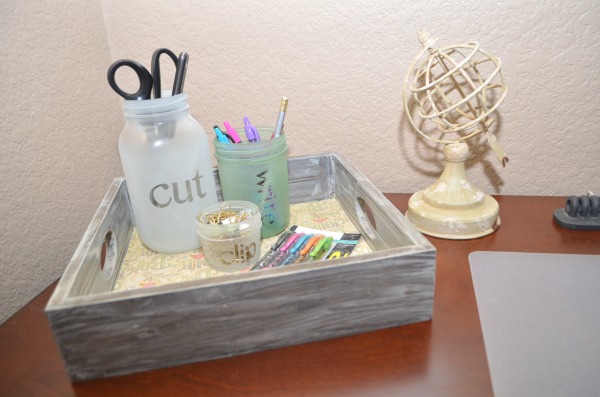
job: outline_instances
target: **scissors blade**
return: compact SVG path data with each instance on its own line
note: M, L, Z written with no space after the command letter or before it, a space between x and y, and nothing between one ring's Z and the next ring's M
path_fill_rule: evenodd
M189 58L189 54L186 52L181 52L178 59L177 67L173 89L173 95L177 95L182 93L186 75L188 62Z

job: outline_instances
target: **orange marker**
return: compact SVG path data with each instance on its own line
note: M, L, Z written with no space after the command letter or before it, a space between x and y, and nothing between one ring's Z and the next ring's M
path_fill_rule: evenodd
M324 237L323 235L316 235L309 239L300 252L300 256L304 257L308 254L311 249L320 239Z

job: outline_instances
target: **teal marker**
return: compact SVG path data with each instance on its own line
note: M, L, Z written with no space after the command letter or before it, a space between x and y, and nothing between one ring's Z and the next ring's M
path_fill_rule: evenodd
M213 127L217 137L217 139L219 142L230 143L230 141L227 137L225 133L223 133L219 126L216 125Z

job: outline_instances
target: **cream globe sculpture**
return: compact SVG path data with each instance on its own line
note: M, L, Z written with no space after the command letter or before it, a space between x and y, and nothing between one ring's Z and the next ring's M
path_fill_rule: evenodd
M498 202L469 181L466 174L465 162L469 157L469 145L481 144L483 133L503 167L509 160L490 129L495 120L491 116L506 97L507 89L501 71L501 60L481 49L478 42L435 48L435 38L420 30L418 37L423 48L413 61L404 81L404 108L409 121L415 131L425 139L443 145L445 164L442 174L434 184L416 193L410 198L406 217L422 233L437 237L451 239L470 239L484 236L494 232L500 225Z

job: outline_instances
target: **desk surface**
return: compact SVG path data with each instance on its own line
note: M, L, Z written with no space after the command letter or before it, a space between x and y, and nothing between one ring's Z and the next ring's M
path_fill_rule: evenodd
M552 220L553 210L564 206L565 199L558 197L536 197L498 196L502 226L496 233L479 239L458 241L429 238L438 250L433 320L410 325L219 360L106 379L70 384L43 310L53 290L55 283L0 326L0 395L71 396L196 396L203 395L220 396L363 396L367 395L456 396L492 396L492 389L468 258L469 253L475 251L497 251L600 254L600 231L572 231L558 227ZM385 194L404 213L407 207L408 194Z

